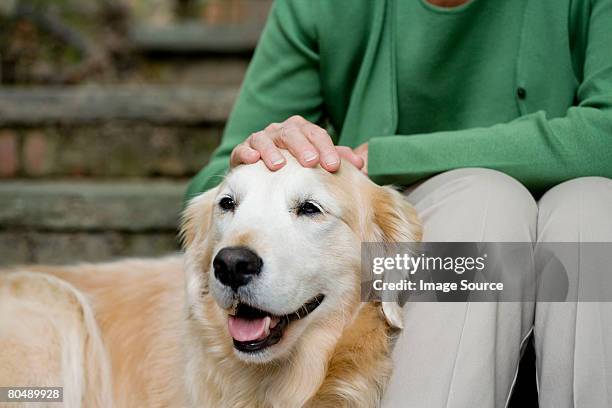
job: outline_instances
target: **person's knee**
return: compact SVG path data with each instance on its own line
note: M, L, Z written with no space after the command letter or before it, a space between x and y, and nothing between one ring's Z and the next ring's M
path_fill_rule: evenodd
M459 240L518 241L533 240L535 236L535 226L537 214L537 204L527 189L515 179L499 171L482 168L462 168L443 173L427 181L409 195L409 199L416 198L417 208L425 220L425 236L431 240Z
M580 210L587 212L597 211L604 208L610 209L610 204L609 199L612 198L612 180L604 177L583 177L570 180L562 183L552 188L542 196L539 202L540 219L544 219L552 214L561 212L570 216Z
M604 177L582 177L563 182L552 188L541 197L540 204L540 208L544 208L552 206L557 207L565 203L567 205L574 204L583 197L588 201L601 199L601 195L607 190L612 189L612 180Z
M535 217L537 210L537 205L534 198L524 185L514 178L502 172L495 170L483 168L466 168L454 170L447 173L450 175L458 176L464 184L464 190L467 195L479 200L486 200L488 203L488 211L492 211L497 214L515 215L522 216L526 213L530 213Z
M522 183L507 174L500 171L486 168L462 168L445 172L448 176L465 178L470 181L470 187L478 189L484 189L505 195L505 194L524 196L522 197L533 202L532 196Z
M539 201L538 230L538 241L573 241L612 240L612 215L609 210L612 206L612 180L604 177L581 177L564 182L549 190Z

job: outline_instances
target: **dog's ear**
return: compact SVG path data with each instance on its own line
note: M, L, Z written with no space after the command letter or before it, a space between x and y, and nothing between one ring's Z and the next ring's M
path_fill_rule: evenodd
M372 197L372 207L373 228L368 235L367 239L372 242L382 242L386 243L401 242L415 242L420 241L422 234L421 224L414 208L401 193L389 186L377 187Z
M420 221L413 206L409 203L401 193L389 186L377 187L372 197L372 228L367 235L367 239L371 242L380 242L386 244L401 242L416 242L420 240L422 235L422 229ZM403 314L402 309L397 299L387 299L381 302L381 309L386 321L391 327L401 329L403 328Z
M403 311L400 305L396 301L390 302L384 301L380 303L383 315L389 326L399 329L403 329Z
M188 248L194 241L200 237L204 237L208 230L212 221L212 213L214 205L214 200L218 191L218 187L215 187L197 196L190 200L186 208L183 212L179 236L184 249Z

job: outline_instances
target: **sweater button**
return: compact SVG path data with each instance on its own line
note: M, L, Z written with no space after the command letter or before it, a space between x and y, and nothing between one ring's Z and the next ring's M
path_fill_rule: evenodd
M518 87L517 90L517 95L519 99L525 99L526 97L527 92L526 92L525 88L521 87Z

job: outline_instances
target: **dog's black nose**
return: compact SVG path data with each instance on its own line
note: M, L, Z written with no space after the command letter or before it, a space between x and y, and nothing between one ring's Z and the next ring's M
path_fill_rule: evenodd
M234 290L246 284L256 275L260 274L263 264L263 260L254 252L247 247L239 246L237 247L227 247L220 250L215 257L213 261L213 265L215 277L223 284L230 287Z

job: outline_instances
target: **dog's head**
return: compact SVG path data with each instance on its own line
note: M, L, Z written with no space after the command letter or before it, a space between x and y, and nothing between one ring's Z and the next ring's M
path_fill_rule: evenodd
M190 313L195 320L207 325L209 336L212 323L214 334L234 348L234 355L243 361L263 363L280 358L293 350L301 339L307 338L308 332L326 325L342 329L355 315L359 307L361 241L414 241L419 239L420 229L414 209L399 193L388 187L378 187L348 163L343 165L337 173L331 174L319 168L304 168L287 155L288 164L279 171L271 172L261 163L239 166L229 173L221 185L193 199L184 214L183 235L186 252L187 294ZM385 304L382 311L391 325L399 326L401 322L398 307L392 304ZM215 302L204 302L209 295Z

